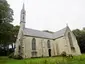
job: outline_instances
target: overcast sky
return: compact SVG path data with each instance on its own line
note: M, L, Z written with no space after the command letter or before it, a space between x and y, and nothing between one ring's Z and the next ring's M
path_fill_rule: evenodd
M29 28L40 30L45 30L56 31L61 29L65 27L67 23L68 25L72 30L77 28L80 29L84 27L85 27L85 0L24 0L26 13L26 27ZM23 2L23 0L7 0L10 5L11 9L12 8L14 12L14 19L13 24L15 25L19 25L20 21L20 12L22 8Z

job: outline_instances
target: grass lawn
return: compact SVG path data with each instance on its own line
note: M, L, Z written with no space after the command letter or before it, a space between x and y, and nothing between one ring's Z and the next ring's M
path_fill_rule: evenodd
M72 58L68 58L64 57L66 58L60 57L56 57L42 58L36 58L26 59L20 60L12 59L5 57L0 57L0 64L85 64L85 54L84 54L80 56L75 56Z

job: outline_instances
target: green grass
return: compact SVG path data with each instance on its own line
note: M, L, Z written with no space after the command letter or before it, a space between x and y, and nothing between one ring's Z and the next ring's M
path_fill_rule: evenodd
M85 64L85 54L84 54L80 56L75 56L72 58L70 58L64 57L65 58L61 57L56 57L42 58L37 58L25 59L21 60L11 59L7 57L0 57L0 64Z

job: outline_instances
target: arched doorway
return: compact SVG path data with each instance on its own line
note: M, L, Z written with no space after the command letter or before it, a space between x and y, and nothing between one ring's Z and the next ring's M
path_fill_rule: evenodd
M47 42L48 54L50 57L51 55L51 49L50 40L47 41Z
M51 49L48 49L48 53L50 57L51 55Z

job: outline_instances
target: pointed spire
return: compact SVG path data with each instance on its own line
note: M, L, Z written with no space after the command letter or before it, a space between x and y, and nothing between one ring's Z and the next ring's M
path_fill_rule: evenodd
M24 5L25 6L23 2L23 9L22 7L23 11L25 9Z
M25 22L25 17L26 13L24 5L24 2L22 7L21 14L21 18L20 16L21 20L20 19L21 22L19 23L24 22Z
M26 11L25 10L25 6L23 2L22 10Z
M25 7L24 2L24 0L23 1L23 5L22 9L26 8Z
M21 13L24 13L25 15L26 10L25 12L25 7L24 2L22 8Z

